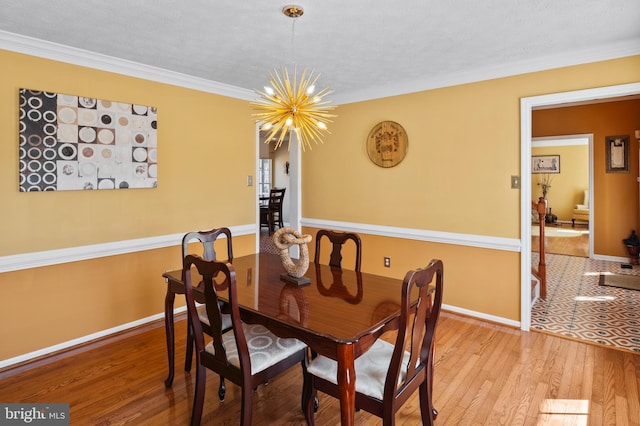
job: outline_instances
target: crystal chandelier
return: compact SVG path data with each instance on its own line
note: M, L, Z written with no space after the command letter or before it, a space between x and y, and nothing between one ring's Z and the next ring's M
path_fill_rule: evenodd
M267 132L266 144L276 139L275 148L279 148L288 133L290 142L292 134L296 134L298 142L304 151L307 147L312 149L312 143L322 143L323 131L328 133L327 124L334 115L329 112L335 108L324 97L332 92L328 86L316 93L315 88L319 75L304 68L299 77L295 64L291 75L285 66L279 70L275 69L270 75L270 86L265 86L264 91L256 90L261 99L251 103L257 112L252 115L262 123L261 130ZM304 12L301 6L285 6L282 11L287 17L296 18L301 16Z

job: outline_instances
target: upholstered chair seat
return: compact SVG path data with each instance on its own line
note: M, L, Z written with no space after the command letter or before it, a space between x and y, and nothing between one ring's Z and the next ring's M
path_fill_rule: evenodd
M375 343L367 352L355 360L356 392L364 394L380 400L384 399L383 398L385 382L394 350L394 345L380 339L375 342ZM309 373L333 383L337 385L337 362L329 358L323 356L319 356L310 362L307 368ZM400 373L398 384L402 383L406 376L406 370L404 367ZM410 353L405 351L403 358L402 365L406 365L409 361Z
M206 307L204 304L200 304L196 308L200 321L210 327L209 319L206 312ZM222 329L224 330L231 329L232 325L230 315L226 314L222 314Z
M306 345L302 342L296 339L290 338L280 338L272 333L262 325L242 323L242 325L248 346L249 354L251 361L251 374L255 374L293 355L299 351L305 349ZM222 341L226 351L228 362L240 369L240 364L235 337L232 330L223 334ZM205 347L205 351L215 355L215 350L212 342Z

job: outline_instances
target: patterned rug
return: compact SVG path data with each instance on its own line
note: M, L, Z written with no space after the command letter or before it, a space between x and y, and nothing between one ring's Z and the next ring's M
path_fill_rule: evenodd
M273 242L272 236L269 236L267 232L265 231L266 232L261 232L260 241L260 252L264 252L276 254L279 254L279 251Z
M599 284L601 286L606 286L622 288L632 290L640 290L640 277L632 275L613 274L607 273L600 273Z
M622 269L620 262L609 262L581 257L547 254L546 258L548 277L546 300L538 299L532 309L531 329L543 331L597 344L640 353L640 291L599 285L601 272L640 276L640 266L635 266L631 269ZM539 253L532 253L533 264L537 264Z

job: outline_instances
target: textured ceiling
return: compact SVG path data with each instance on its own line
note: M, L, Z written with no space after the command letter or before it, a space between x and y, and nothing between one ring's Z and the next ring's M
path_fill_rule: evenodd
M320 73L319 86L331 86L336 96L349 101L389 95L462 82L640 53L640 0L455 0L451 1L411 0L400 2L384 0L300 0L306 14L296 20L284 16L280 10L288 3L268 1L192 0L184 2L165 0L22 0L0 0L0 31L17 34L251 90L262 87L267 81L268 73L276 67L295 63L300 67L309 67Z

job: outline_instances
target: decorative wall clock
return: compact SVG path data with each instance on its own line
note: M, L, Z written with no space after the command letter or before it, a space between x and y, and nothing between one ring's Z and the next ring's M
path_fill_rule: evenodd
M384 121L375 125L371 130L367 139L367 152L372 162L381 167L387 168L395 166L401 162L406 155L408 147L408 137L406 132L400 124L392 121Z

